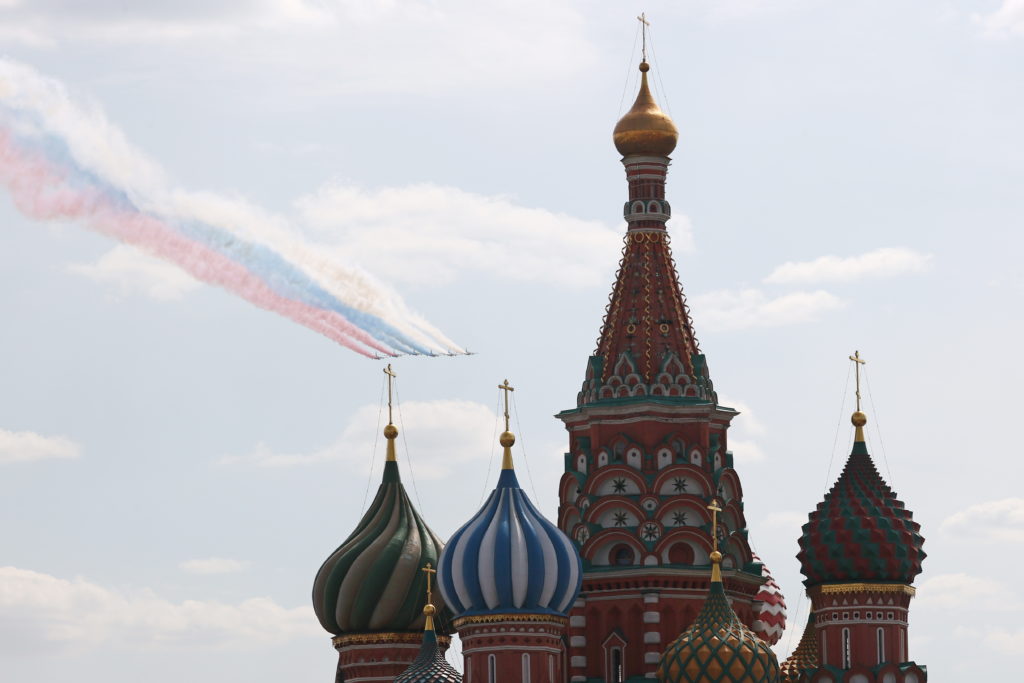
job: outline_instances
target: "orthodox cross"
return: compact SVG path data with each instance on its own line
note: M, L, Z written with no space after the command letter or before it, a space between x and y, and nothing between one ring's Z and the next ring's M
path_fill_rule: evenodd
M391 364L388 364L386 368L382 371L387 375L388 391L388 396L389 424L393 424L392 417L392 387L393 379L397 377L397 375L392 369Z
M719 505L717 499L713 499L711 505L706 507L712 512L712 529L713 551L718 552L718 539L717 518L717 514L723 510Z
M861 358L858 351L854 352L856 353L848 358L855 363L856 375L856 409L859 413L861 409L860 377L861 365L865 364L867 361Z
M504 410L505 430L506 432L510 431L509 397L510 392L516 390L509 383L506 378L502 384L497 386L499 389L505 392L504 397Z
M642 13L637 19L642 25L642 61L646 63L646 36L647 30L651 23L646 18L646 14Z
M437 573L436 569L433 569L431 563L429 562L420 570L426 574L427 582L427 603L432 604L432 586L431 582L432 576Z

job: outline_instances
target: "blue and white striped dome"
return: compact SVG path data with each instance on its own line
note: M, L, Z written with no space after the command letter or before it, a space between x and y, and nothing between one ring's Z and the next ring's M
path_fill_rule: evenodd
M521 488L511 465L510 449L506 446L505 463L496 488L480 511L454 534L441 553L438 565L438 581L444 600L456 617L490 614L528 613L566 615L580 590L582 577L582 563L577 551L567 536L537 510Z

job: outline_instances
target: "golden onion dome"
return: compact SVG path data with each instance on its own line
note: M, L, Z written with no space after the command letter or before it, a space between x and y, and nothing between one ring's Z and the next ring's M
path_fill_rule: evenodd
M649 88L647 76L649 65L645 60L639 67L642 74L640 90L632 107L618 122L613 133L614 144L622 156L639 155L667 156L675 149L678 139L678 131L671 118L658 107Z

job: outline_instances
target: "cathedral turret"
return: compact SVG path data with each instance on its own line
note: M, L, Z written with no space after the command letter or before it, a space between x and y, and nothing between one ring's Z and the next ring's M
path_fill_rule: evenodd
M839 478L803 526L798 556L811 602L812 617L817 639L817 669L806 671L801 681L861 680L865 683L922 683L928 678L926 669L909 660L908 626L909 604L916 591L911 582L920 574L925 556L920 526L878 473L868 451L864 431L868 419L860 404L860 370L864 361L857 352L851 358L857 370L856 410L850 419L855 429L853 449Z
M504 458L498 484L478 513L454 533L442 553L438 568L439 588L455 617L453 624L461 639L467 680L493 682L500 680L531 681L535 683L555 683L563 680L563 637L568 620L566 615L579 591L581 576L580 558L568 538L536 509L518 483L513 464L511 448L516 439L509 429L508 392L513 390L506 381L500 388L505 390L505 431L499 436Z
M727 429L738 411L720 404L698 343L672 255L667 224L672 214L665 190L667 173L679 136L675 125L655 102L648 83L650 67L645 58L640 64L641 82L635 104L618 123L612 136L626 172L628 199L623 210L626 226L622 256L593 356L589 358L576 406L559 414L570 436L560 488L559 526L573 540L583 559L584 577L581 593L571 613L569 656L572 682L599 679L614 683L654 674L666 638L690 625L703 605L713 536L721 540L723 587L742 622L751 627L764 603L756 599L762 588L769 589L748 542L742 487L728 448ZM721 501L724 513L714 524L706 508L713 498ZM777 637L781 623L773 617L769 637Z
M709 592L701 610L692 624L665 649L657 670L657 680L661 683L778 683L780 670L776 656L767 643L742 623L733 610L723 588L721 570L722 555L715 547L711 554L712 570ZM709 508L715 513L721 511L715 501Z
M391 381L394 375L387 367L389 390L389 421L383 432L387 443L383 478L375 497L354 531L325 561L316 575L312 594L314 610L322 626L334 636L332 642L339 653L338 680L389 680L404 670L413 660L419 647L426 619L423 612L427 579L419 569L426 564L437 565L443 543L425 523L411 502L401 482L394 444L399 432L391 420ZM440 636L441 647L447 648L449 637ZM444 602L438 602L434 609L444 610Z
M429 563L422 570L427 576L427 602L423 609L425 621L423 640L419 653L413 663L395 679L393 683L462 683L462 677L446 660L439 646L434 624L436 609L433 603L430 581L430 575L436 572Z

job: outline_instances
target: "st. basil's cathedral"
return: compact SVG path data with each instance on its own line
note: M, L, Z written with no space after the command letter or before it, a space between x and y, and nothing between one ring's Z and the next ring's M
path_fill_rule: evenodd
M388 420L383 481L358 526L320 568L313 586L314 610L338 652L337 683L610 683L924 683L928 670L909 658L909 606L925 555L919 525L877 472L864 440L865 414L857 407L853 448L842 474L802 527L798 554L811 611L797 649L781 664L772 650L786 627L786 603L781 591L749 544L741 484L728 443L728 428L737 411L719 403L705 356L698 343L670 249L666 177L679 132L657 105L648 86L649 65L644 59L636 102L615 126L613 140L625 167L628 189L624 250L594 354L589 358L575 406L557 414L570 434L556 522L545 519L519 485L513 463L506 380L502 467L498 484L484 504L445 544L416 511L400 480L395 450L398 429ZM458 673L443 656L455 631L462 642L463 674Z

